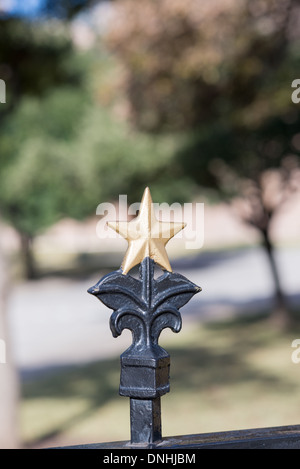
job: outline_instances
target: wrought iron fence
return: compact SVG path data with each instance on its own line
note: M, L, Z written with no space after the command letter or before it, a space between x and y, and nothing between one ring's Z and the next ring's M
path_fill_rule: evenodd
M172 271L165 248L166 242L185 226L181 223L161 222L155 218L150 192L148 187L144 193L138 217L131 221L110 223L111 227L124 236L128 242L128 248L121 268L104 276L97 284L89 288L88 292L95 296L109 308L113 310L110 320L110 327L114 337L119 336L125 328L132 332L132 344L121 356L120 395L130 398L130 417L131 439L126 441L64 447L75 449L130 449L191 450L209 448L213 449L220 448L269 448L300 449L300 426L293 426L245 430L203 434L163 437L161 427L161 396L169 392L170 356L158 343L160 333L165 327L179 333L181 327L181 315L179 311L194 295L200 293L202 289L180 274ZM138 279L129 274L130 268L140 264ZM154 268L156 264L162 268L162 273L158 278L154 278ZM191 460L173 461L162 461L174 464L180 462L196 462Z

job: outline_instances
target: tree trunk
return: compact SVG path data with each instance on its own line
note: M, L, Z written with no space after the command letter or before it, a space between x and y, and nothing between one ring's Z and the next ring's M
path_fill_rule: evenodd
M34 259L33 250L33 236L29 235L26 233L21 233L20 235L21 239L21 243L22 257L24 265L25 275L26 279L32 279L36 278L37 273Z
M0 449L14 448L18 448L18 427L17 422L19 390L19 383L12 352L10 345L10 338L7 324L6 309L6 300L9 280L7 273L8 270L0 244L0 335L1 345L0 368Z
M272 243L270 238L268 229L261 229L261 232L263 240L263 246L265 250L270 267L271 272L274 283L275 306L273 312L271 316L274 321L280 324L284 325L288 325L290 322L290 315L289 310L285 296L282 289L278 268L275 257L274 247Z

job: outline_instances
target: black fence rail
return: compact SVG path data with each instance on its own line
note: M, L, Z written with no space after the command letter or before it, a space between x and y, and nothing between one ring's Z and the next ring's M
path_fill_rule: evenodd
M109 449L116 450L135 449L139 448L163 450L177 450L218 449L300 449L300 425L295 426L289 426L254 429L249 429L234 431L199 434L168 437L163 438L154 444L143 446L134 445L129 441L113 442L62 447L65 449L101 449L105 450Z

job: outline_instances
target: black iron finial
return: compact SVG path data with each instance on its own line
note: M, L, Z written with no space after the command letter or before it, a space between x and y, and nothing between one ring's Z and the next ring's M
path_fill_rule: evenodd
M158 343L159 335L163 329L170 328L175 332L179 332L182 324L179 309L190 300L193 295L202 289L181 275L165 269L160 277L154 279L154 267L156 262L149 256L145 256L140 263L140 275L138 279L124 272L122 268L105 276L94 286L87 291L94 295L113 311L110 320L110 327L114 337L119 336L125 328L132 332L132 344L121 356L120 394L130 398L131 444L151 445L160 440L162 436L161 429L161 420L160 397L169 391L169 378L170 356ZM150 237L152 232L148 230Z

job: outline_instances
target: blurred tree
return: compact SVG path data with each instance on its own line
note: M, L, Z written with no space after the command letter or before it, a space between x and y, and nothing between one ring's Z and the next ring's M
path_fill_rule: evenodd
M167 0L142 0L137 4L132 0L119 0L114 9L114 19L107 35L107 44L116 55L120 58L125 69L124 87L130 103L130 116L135 126L147 131L178 130L196 128L203 123L214 122L216 118L240 117L239 113L243 111L243 120L251 110L250 118L263 120L267 112L266 108L258 110L253 106L257 105L258 92L267 90L269 95L280 90L274 80L274 73L285 62L287 49L292 53L299 56L295 50L291 50L292 43L296 47L297 34L296 13L297 2L293 0L285 0L279 4L273 0L243 0L239 2L218 0L199 2L192 0L186 2ZM281 76L281 83L289 74Z
M23 99L17 109L5 121L2 126L3 134L0 140L0 150L3 157L1 167L0 202L1 216L16 228L20 236L27 277L32 279L35 275L35 270L32 252L32 243L35 236L42 230L60 219L67 211L72 202L71 198L76 192L76 182L78 178L72 156L67 150L68 142L73 138L80 124L80 115L83 111L86 100L82 93L69 87L60 87L41 100L32 97Z
M23 96L39 96L57 83L71 79L71 75L62 65L68 54L69 46L65 40L60 41L57 37L50 41L50 34L37 27L36 31L31 24L18 19L0 16L0 77L6 81L6 103L0 107L0 123L1 127L0 144L0 208L2 217L4 210L8 215L9 207L13 202L14 193L10 201L5 189L5 174L8 170L8 166L13 166L17 157L13 150L16 144L13 125L7 134L5 128L8 124L7 119L11 118ZM1 419L0 436L0 448L15 448L19 445L16 422L18 393L19 392L17 374L12 358L6 314L6 299L10 282L8 271L7 260L2 244L1 232L0 261L1 265L0 286L0 339L5 341L7 353L7 362L1 365L1 385L0 408ZM61 59L60 66L56 66L57 56Z
M273 316L279 322L290 322L289 314L276 261L275 250L272 240L272 224L277 214L284 209L285 203L299 190L300 184L299 157L299 123L300 117L297 112L293 117L293 123L289 121L290 114L274 116L252 132L242 126L236 125L232 128L217 123L199 131L182 150L176 154L177 163L181 165L183 171L201 188L209 188L215 190L221 200L229 202L238 216L245 222L258 230L268 259L275 288L275 305Z
M87 100L81 81L82 75L67 29L62 23L35 23L21 19L0 16L0 77L6 81L6 104L0 107L0 214L20 233L28 278L35 275L31 247L32 239L40 229L54 222L66 208L65 199L70 202L71 195L66 188L76 184L72 159L64 150L68 140L74 137L79 119ZM19 392L18 377L12 354L6 315L6 300L11 279L8 274L9 268L0 231L0 340L5 340L6 356L6 363L1 365L0 413L1 417L0 434L0 448L15 448L20 444L17 428L17 404ZM76 188L72 186L73 194Z
M100 106L95 106L90 108L84 119L77 139L73 141L70 147L70 152L74 155L74 159L77 163L77 171L81 179L80 199L68 213L77 218L83 213L84 207L79 206L84 203L89 209L89 214L94 212L96 208L95 204L105 200L113 200L120 194L127 194L130 202L139 200L141 194L144 189L146 179L155 180L170 165L176 146L173 138L169 136L152 136L132 130L127 123L114 117L110 111ZM184 196L179 189L178 196L183 200Z
M34 235L38 230L56 221L60 213L59 202L63 185L62 174L58 169L66 163L60 157L61 151L55 156L57 142L67 142L75 133L75 128L78 123L80 114L87 100L84 96L83 78L67 27L62 22L54 24L41 22L35 23L18 18L0 17L0 76L6 83L7 97L5 106L1 106L0 171L0 205L1 215L15 227L21 236L21 243L29 277L34 276L34 270L30 246ZM61 185L58 184L59 175Z
M76 136L89 99L82 80L83 76L82 69L86 59L75 54L67 27L60 22L35 22L14 18L0 16L0 77L6 81L6 104L0 106L0 215L16 228L21 238L27 276L34 277L35 271L32 254L32 242L37 233L67 213L70 206L80 217L93 208L81 204L81 210L74 210L82 182L77 170L78 166L73 154L68 149L68 143ZM5 340L6 352L6 363L1 365L0 413L1 417L0 434L0 448L13 448L18 446L19 438L17 427L17 403L19 392L18 377L14 363L6 317L6 299L11 281L5 253L1 241L0 246L0 341Z
M113 116L107 102L105 108L101 103L101 95L96 103L92 101L89 89L90 84L84 86L60 86L47 92L41 97L28 96L23 98L17 107L2 123L2 135L0 139L1 166L0 181L0 206L2 217L12 224L20 235L26 278L33 278L37 275L33 253L33 243L36 236L43 230L64 217L72 217L80 220L95 213L98 204L104 200L109 200L121 193L129 194L135 200L139 199L145 172L153 175L160 172L162 166L174 151L175 147L169 138L153 138L139 132L132 132L124 121ZM96 67L93 61L93 74ZM87 67L86 75L90 75ZM83 58L84 63L90 62Z
M299 126L300 114L291 100L291 84L300 65L299 42L300 9L296 0L284 0L279 3L274 0L210 1L142 0L138 3L131 0L119 0L116 5L113 24L107 36L107 44L120 60L125 70L123 86L129 102L129 116L134 126L151 133L171 132L184 135L183 142L170 166L170 176L173 164L177 169L172 184L183 175L201 190L205 187L213 188L223 200L238 196L246 201L241 216L260 231L275 283L277 306L274 310L282 318L287 318L287 310L279 278L270 231L271 223L282 203L297 186L299 162Z
M36 23L13 17L0 17L0 76L6 83L7 100L5 106L1 106L1 112L0 116L2 119L17 106L21 98L25 96L37 96L41 97L51 88L65 84L78 86L82 76L74 61L74 51L67 27L60 23L53 25L45 23Z

